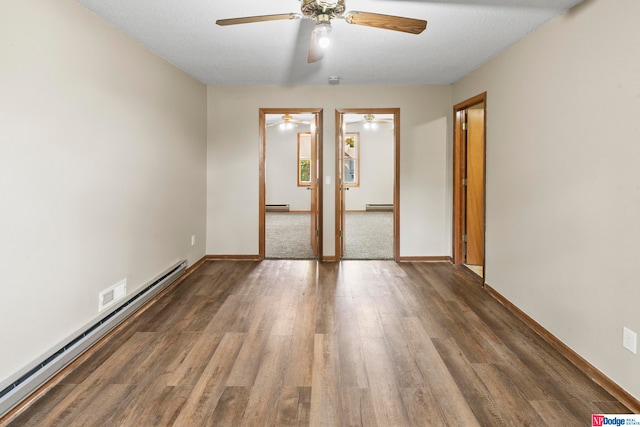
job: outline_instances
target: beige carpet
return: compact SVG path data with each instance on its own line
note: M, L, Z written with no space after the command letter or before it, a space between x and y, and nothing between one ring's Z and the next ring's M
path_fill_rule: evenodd
M344 259L393 259L393 212L347 212L345 216L345 248ZM310 242L310 213L282 212L266 212L266 230L265 253L266 258L275 259L310 259L314 258Z

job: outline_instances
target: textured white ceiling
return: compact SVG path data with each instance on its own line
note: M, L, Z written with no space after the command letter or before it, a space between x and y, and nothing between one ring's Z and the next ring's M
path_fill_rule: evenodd
M320 63L307 64L307 53L313 21L303 20L263 22L223 27L215 25L216 19L295 12L299 12L300 2L295 0L260 1L182 0L76 0L98 15L181 69L208 85L327 85L329 76L340 76L342 84L448 84L456 81L554 17L583 0L346 0L346 9L410 17L428 21L427 30L418 35L347 24L343 19L332 20L331 44Z

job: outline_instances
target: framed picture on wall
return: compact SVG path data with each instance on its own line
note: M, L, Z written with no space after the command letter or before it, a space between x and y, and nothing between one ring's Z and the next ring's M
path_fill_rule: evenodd
M297 166L298 186L311 186L311 132L302 132L298 134L298 147Z
M360 134L356 132L357 133L346 133L344 139L344 182L346 186L353 187L359 186L360 182Z

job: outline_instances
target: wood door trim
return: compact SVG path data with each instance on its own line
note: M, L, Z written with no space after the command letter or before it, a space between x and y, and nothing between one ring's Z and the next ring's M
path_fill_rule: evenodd
M339 143L340 139L341 131L339 124L341 115L346 114L392 114L394 118L394 205L393 211L394 261L400 262L400 108L343 108L335 110L336 136L336 163L335 204L335 255L338 259L341 259L342 238L340 234L342 219L340 205L340 186L336 179L340 176L341 158L341 148Z
M464 150L462 146L462 122L460 118L460 112L480 103L484 103L485 114L484 115L485 167L486 169L486 127L487 93L484 92L455 105L453 109L453 115L454 119L453 128L454 142L453 165L453 234L452 238L453 258L453 264L462 264L464 261L462 238L464 228L462 223L464 218L463 211L462 171L463 157ZM486 173L485 171L483 185L485 189L485 193L483 205L483 220L486 225ZM486 247L486 239L483 239L483 258L487 259L485 253ZM486 228L483 228L486 235ZM485 263L483 260L483 267Z
M316 148L318 155L318 176L323 177L323 108L260 108L259 111L259 243L259 251L258 258L261 260L265 259L266 233L266 122L266 114L297 114L310 113L316 115L316 131L317 135ZM323 183L321 179L317 187L318 232L317 240L318 249L318 259L322 259L323 253Z

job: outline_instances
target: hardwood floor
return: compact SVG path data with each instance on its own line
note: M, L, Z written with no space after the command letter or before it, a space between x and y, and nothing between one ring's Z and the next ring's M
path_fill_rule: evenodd
M446 263L396 263L392 261L347 261L323 264L312 261L272 261L257 262L209 261L121 329L8 425L12 426L273 426L433 426L437 425L480 426L587 426L593 413L629 413L625 407L589 379L480 288L473 273Z

